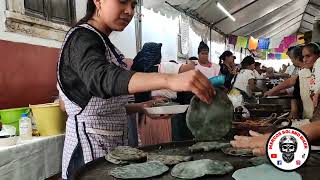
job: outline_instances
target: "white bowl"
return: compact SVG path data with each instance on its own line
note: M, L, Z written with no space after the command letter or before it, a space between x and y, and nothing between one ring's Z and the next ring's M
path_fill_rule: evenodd
M14 126L8 125L2 125L2 130L0 132L0 147L12 146L17 144L18 137L14 135L16 134L16 128ZM4 137L7 136L9 137Z
M14 137L0 138L0 147L2 147L13 146L17 144L18 138L17 136L12 136Z
M188 110L189 105L173 105L169 106L165 106L157 107L145 108L146 112L151 115L169 115L178 114L186 112L187 108Z

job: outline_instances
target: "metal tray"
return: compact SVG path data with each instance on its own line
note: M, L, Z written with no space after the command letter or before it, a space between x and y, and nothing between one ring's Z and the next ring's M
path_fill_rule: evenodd
M228 174L223 176L214 176L199 178L205 180L207 179L224 180L234 180L232 177L233 172L238 169L253 166L247 161L251 158L245 157L238 157L230 156L226 155L220 151L204 153L189 153L188 147L195 143L191 141L186 142L180 142L164 144L143 147L139 148L147 152L153 152L161 154L180 155L192 155L195 160L202 159L212 159L229 161L234 167L234 170ZM89 163L84 166L75 173L71 179L72 180L113 180L116 179L107 174L113 168L118 166L107 162L103 157ZM298 173L301 174L304 180L319 180L319 176L320 166L314 167L304 167L298 170ZM170 171L165 174L159 177L150 178L148 179L161 180L171 180L178 179L171 176Z

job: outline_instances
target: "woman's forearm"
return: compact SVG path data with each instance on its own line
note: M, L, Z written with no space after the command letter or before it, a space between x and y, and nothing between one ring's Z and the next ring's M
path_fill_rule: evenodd
M193 70L178 74L171 74L149 73L136 73L132 75L129 81L128 86L128 91L130 95L136 93L156 90L163 89L167 89L178 92L191 92L195 94L200 100L207 103L211 103L212 98L215 94L214 88L207 78L207 77L202 74L199 70Z
M152 73L135 73L129 82L128 90L130 94L132 94L142 92L151 91L161 89L168 89L168 79L173 75L168 74Z
M292 76L292 77L286 80L277 86L271 89L270 91L274 93L273 94L279 93L282 90L290 88L294 86L297 78L297 76Z
M292 99L291 102L291 111L294 112L298 112L299 111L298 108L298 103L296 99Z
M143 109L144 106L143 103L137 103L133 104L127 104L126 106L126 110L127 114L142 113L144 112Z

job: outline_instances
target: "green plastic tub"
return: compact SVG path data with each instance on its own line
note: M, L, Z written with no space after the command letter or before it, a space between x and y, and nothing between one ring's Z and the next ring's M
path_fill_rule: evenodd
M30 109L31 108L25 107L27 108L22 108L8 109L0 110L0 121L4 124L8 125L12 125L12 126L16 127L16 132L18 136L19 134L19 121L23 113L29 113Z

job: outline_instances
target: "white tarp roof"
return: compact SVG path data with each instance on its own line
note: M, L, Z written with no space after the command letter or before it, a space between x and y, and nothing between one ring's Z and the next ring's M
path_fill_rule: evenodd
M235 23L231 20L222 12L216 6L216 0L144 0L143 5L144 7L158 11L168 16L177 16L177 10L207 25L209 25L218 32L225 34L231 34L245 36L252 36L256 38L264 37L274 39L281 39L292 34L301 32L302 33L312 30L314 21L316 16L320 16L320 0L221 0L219 1L236 19Z

